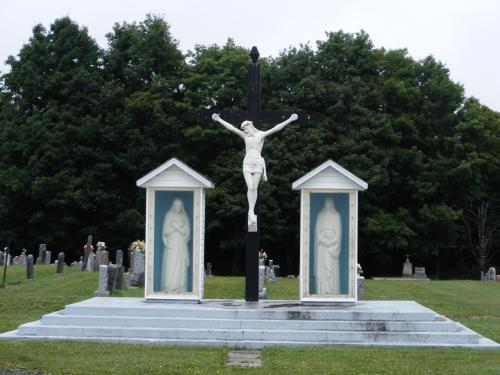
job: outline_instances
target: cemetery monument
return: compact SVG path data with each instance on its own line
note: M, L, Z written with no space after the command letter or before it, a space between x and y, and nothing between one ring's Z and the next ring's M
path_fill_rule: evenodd
M178 159L174 158L169 160L137 181L138 186L146 189L146 252L145 295L146 299L157 300L166 299L200 301L203 297L204 275L204 265L205 189L213 188L214 184L210 181Z
M300 112L293 114L275 111L260 112L260 68L257 63L258 51L254 46L250 54L252 61L249 68L249 110L218 114L205 113L206 120L214 119L245 139L247 154L243 163L243 170L248 189L248 217L249 229L247 233L245 301L231 300L203 300L204 272L205 189L215 188L212 182L176 158L172 158L137 181L136 186L146 189L146 235L145 298L96 297L69 305L62 311L46 315L40 321L23 324L15 331L0 334L0 339L52 339L89 340L107 342L225 346L252 349L278 345L294 346L335 345L433 346L479 348L500 348L498 344L412 301L357 301L357 257L358 191L367 190L368 184L330 159L293 183L292 188L300 191L300 301L258 301L260 269L261 289L264 293L265 267L259 268L259 221L256 203L260 178L265 176L265 163L260 154L265 137L281 129L299 117L306 120L311 118ZM106 264L101 264L97 296L108 296L112 286ZM87 244L82 269L87 269L90 256L95 257L90 240ZM258 130L263 120L280 124L266 132ZM221 117L234 123L244 119L242 131L233 127ZM134 257L133 270L140 270L142 257ZM134 249L134 255L143 255L141 249ZM33 262L30 254L27 265Z
M225 121L217 114L213 114L212 119L222 124L225 128L244 139L246 152L242 168L245 181L247 186L248 212L248 232L257 232L257 217L255 213L255 205L257 201L258 193L258 188L261 177L267 182L267 174L265 161L261 154L265 138L283 129L285 126L298 119L297 114L292 114L289 119L281 123L266 131L260 131L254 127L252 121L247 120L241 123L241 131L233 125Z
M301 191L300 276L300 299L305 302L347 302L352 303L357 301L357 273L358 191L367 190L368 184L332 160L328 160L293 183L291 188Z

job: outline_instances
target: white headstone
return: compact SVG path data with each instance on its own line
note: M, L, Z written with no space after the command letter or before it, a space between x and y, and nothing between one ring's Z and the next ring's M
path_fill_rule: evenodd
M50 265L51 263L51 251L49 251L47 250L45 254L45 264Z
M94 296L99 297L106 297L110 295L110 293L107 289L108 283L108 266L106 265L101 265L99 268L99 274L98 289L95 291Z
M19 263L25 265L27 262L27 258L26 251L27 250L23 249L22 254L21 253Z
M259 268L259 299L266 299L267 297L267 290L264 286L265 284L266 270L266 266L260 265Z
M407 253L406 258L406 260L403 265L402 277L405 278L412 278L413 276L413 268L412 264L409 259L409 255Z

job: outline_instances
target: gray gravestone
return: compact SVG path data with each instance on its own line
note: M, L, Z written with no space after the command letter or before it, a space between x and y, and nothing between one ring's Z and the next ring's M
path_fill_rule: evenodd
M118 266L117 264L117 272L116 276L115 287L117 290L121 290L123 287L123 281L124 267L122 266Z
M132 280L132 276L128 273L126 273L125 276L125 290L129 289L131 285Z
M99 274L98 289L95 291L94 296L99 297L106 297L110 295L109 291L107 290L108 282L108 276L107 278L108 270L108 266L106 265L101 265L99 269Z
M357 299L360 300L364 300L364 282L365 278L363 276L357 275Z
M145 256L143 252L137 247L132 253L131 262L133 267L129 268L129 271L126 275L126 290L130 286L135 286L144 287L145 269Z
M45 252L45 264L50 265L51 263L51 251L46 250L48 251Z
M20 263L20 258L19 256L15 256L13 259L13 265L21 264Z
M129 249L128 253L129 261L129 265L128 272L131 273L131 272L133 273L134 266L133 265L133 249Z
M425 279L427 278L425 270L425 267L415 267L415 274L412 276L416 279Z
M109 265L109 252L105 250L101 250L100 263L102 265Z
M211 277L213 276L212 271L212 265L211 263L207 263L206 273L206 277Z
M34 277L34 260L33 255L29 254L27 258L27 279L33 279Z
M137 278L138 284L138 286L143 287L144 285L143 280L144 282L145 264L145 259L144 254L140 249L136 249L133 253L133 262L134 266L133 270L133 274L135 274ZM141 284L141 280L142 278L142 282Z
M23 249L22 252L21 256L20 254L20 259L19 263L25 265L27 262L26 249Z
M274 270L274 265L273 260L269 260L269 265L267 269L267 280L270 282L275 282L276 280L276 278Z
M135 249L133 253L134 273L140 273L144 272L145 267L144 260L144 256L143 252L139 249Z
M98 272L99 270L99 266L104 263L101 263L101 250L98 246L95 255L95 261L93 264L93 270L94 272Z
M87 239L87 243L84 246L84 253L82 267L82 271L87 271L88 269L88 264L90 256L93 252L92 239L92 235L89 235Z
M107 290L108 290L111 295L116 281L117 272L118 270L118 266L112 264L108 266L107 286Z
M57 274L63 273L64 265L64 253L62 252L61 251L58 255L57 266L56 273L59 273Z
M123 266L123 250L117 250L116 252L115 261L116 265L120 267Z
M89 254L89 256L87 264L87 271L89 272L93 272L94 268L95 260L96 262L96 256L93 252Z
M276 279L279 277L279 273L280 267L279 265L275 265L273 266L274 270L274 274Z
M405 263L403 264L403 268L402 277L405 278L412 278L413 276L413 271L412 264L409 260L409 254L407 254Z
M47 246L46 244L39 244L39 253L37 263L37 265L39 261L41 265L42 264L45 264L45 258L46 254Z
M5 257L4 252L2 251L0 251L0 266L3 266L4 265Z
M497 277L496 268L494 267L490 267L488 270L488 280L492 281L496 281Z
M265 287L264 288L265 274L265 266L261 265L259 267L259 282L258 286L259 290L258 289L259 299L266 299L267 297L267 291Z

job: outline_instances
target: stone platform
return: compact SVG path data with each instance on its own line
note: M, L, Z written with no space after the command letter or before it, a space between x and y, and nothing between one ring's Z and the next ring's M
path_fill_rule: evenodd
M200 304L149 302L140 298L95 297L84 301L66 306L64 310L44 315L41 320L20 325L17 330L1 334L0 339L78 340L83 341L156 344L172 345L225 346L233 348L258 349L270 346L304 346L339 345L429 347L455 347L500 349L500 345L480 335L460 324L452 321L413 301L361 301L354 305L305 305L298 301L274 301L270 300L253 303L237 300L204 300Z

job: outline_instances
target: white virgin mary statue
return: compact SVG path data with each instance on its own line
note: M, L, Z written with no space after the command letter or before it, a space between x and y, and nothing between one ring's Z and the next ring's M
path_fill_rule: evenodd
M163 241L164 247L161 280L161 291L176 294L187 292L188 280L188 268L190 264L188 244L190 238L191 232L189 219L185 211L183 203L181 199L175 198L169 211L166 213L163 224Z
M340 215L334 206L333 197L325 198L323 207L319 213L316 220L314 244L315 254L314 274L316 283L316 294L327 295L340 295L339 257L341 249L342 227Z

